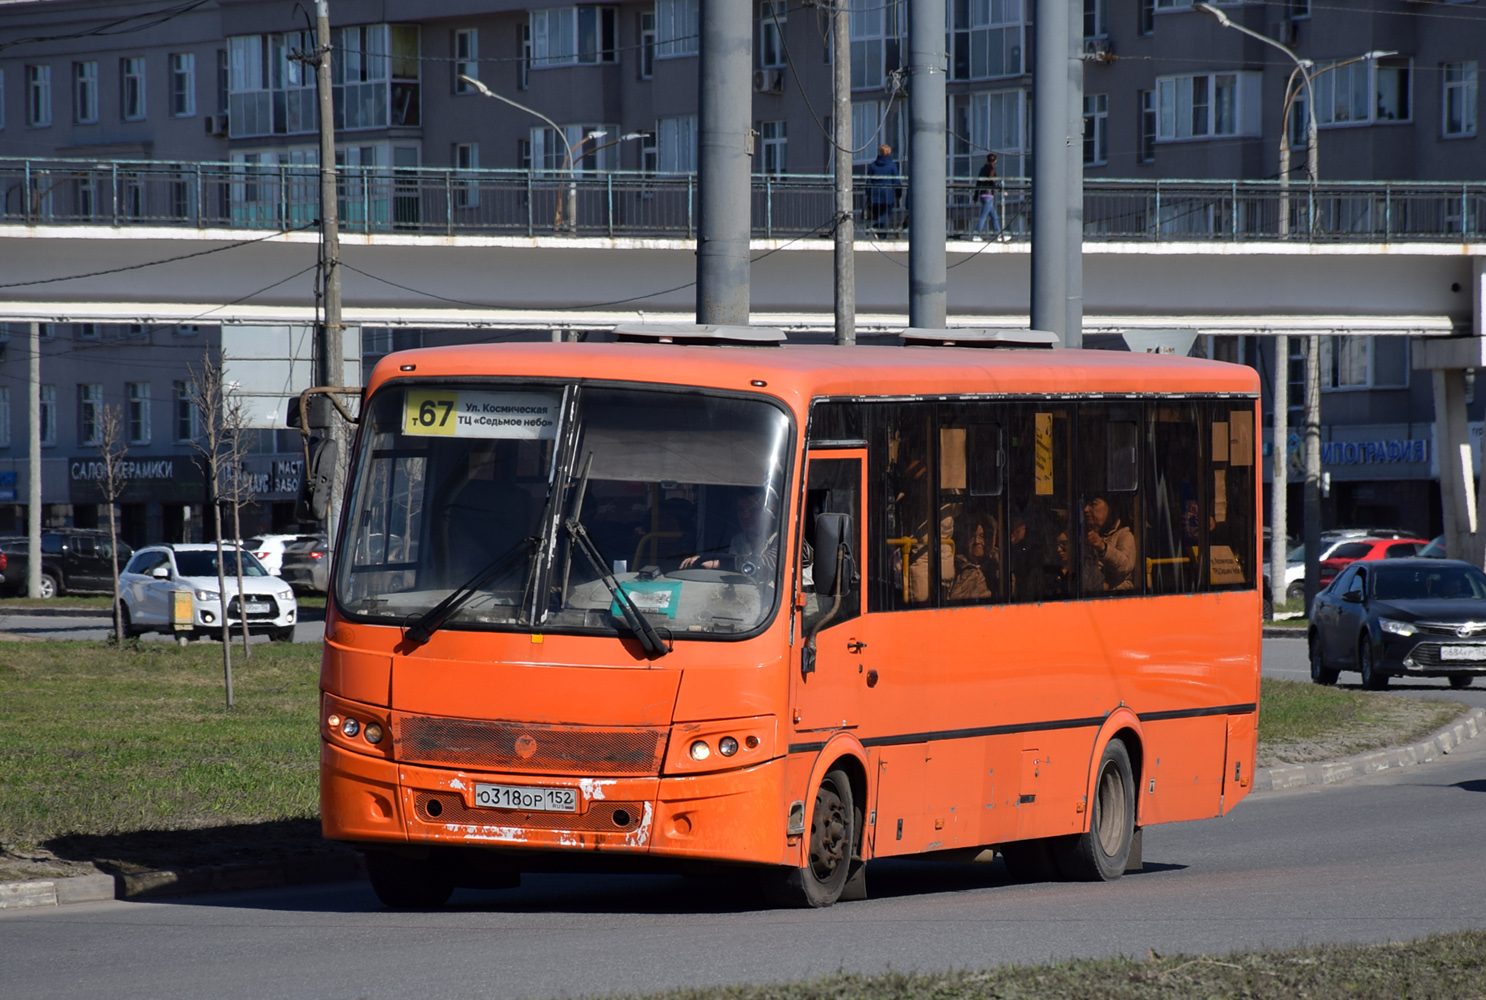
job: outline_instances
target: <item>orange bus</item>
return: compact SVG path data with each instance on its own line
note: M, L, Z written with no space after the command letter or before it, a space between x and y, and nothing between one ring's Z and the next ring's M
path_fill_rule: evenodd
M523 872L745 866L795 906L863 897L867 861L909 855L983 859L994 848L1018 876L1108 880L1139 866L1141 829L1152 824L1222 815L1248 792L1255 758L1260 656L1258 382L1253 369L1201 360L1110 352L941 346L855 347L598 343L489 345L402 351L378 362L363 396L333 577L321 682L321 798L324 835L364 848L374 891L390 907L439 907L456 887L510 887Z

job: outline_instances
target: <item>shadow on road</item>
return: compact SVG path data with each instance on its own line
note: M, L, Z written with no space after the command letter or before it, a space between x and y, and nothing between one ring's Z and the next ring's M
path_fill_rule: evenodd
M182 830L150 830L113 834L91 835L74 834L54 838L41 845L58 857L70 861L90 862L109 874L125 874L169 868L173 869L223 865L268 864L298 855L334 857L345 857L355 853L349 848L323 840L318 819L299 819Z

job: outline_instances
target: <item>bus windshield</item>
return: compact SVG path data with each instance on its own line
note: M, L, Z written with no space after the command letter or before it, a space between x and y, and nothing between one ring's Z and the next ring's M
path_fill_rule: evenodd
M624 598L664 635L747 634L770 618L778 601L782 500L790 441L790 419L782 409L760 400L688 392L542 384L392 388L378 392L367 408L348 504L346 539L336 567L335 593L343 611L358 619L405 624L430 615L443 628L614 632L628 629L619 601Z

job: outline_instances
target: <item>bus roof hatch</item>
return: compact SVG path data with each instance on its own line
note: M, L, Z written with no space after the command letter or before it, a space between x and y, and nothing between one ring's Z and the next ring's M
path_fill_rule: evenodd
M660 324L621 324L614 329L615 340L621 343L662 343L686 346L749 346L762 347L782 345L786 338L785 331L777 328L736 325Z
M1054 332L1028 329L976 328L951 328L941 329L912 327L902 331L901 336L905 344L911 346L943 346L989 348L1035 348L1050 349L1059 346L1059 338Z

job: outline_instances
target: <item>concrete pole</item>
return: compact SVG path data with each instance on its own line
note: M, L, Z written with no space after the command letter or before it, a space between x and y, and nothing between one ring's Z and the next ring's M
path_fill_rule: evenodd
M849 32L849 11L846 0L837 0L832 22L833 94L833 130L835 177L835 204L836 226L834 234L835 269L834 292L835 316L835 343L844 347L856 344L852 151L853 147L851 97L851 52Z
M946 190L945 0L913 0L909 5L909 112L910 116L909 163L909 326L916 328L944 329L947 317Z
M1280 334L1274 338L1273 392L1272 471L1270 575L1272 603L1277 607L1286 600L1287 537L1288 431L1288 335Z
M1084 61L1082 55L1082 0L1067 0L1070 29L1067 33L1067 49L1068 126L1070 139L1066 152L1067 178L1066 253L1065 278L1066 310L1064 346L1081 349L1083 318L1082 282L1083 192L1083 142Z
M1307 336L1306 383L1304 442L1305 478L1304 483L1304 534L1306 575L1305 580L1305 612L1309 615L1318 589L1319 579L1321 508L1320 484L1321 476L1319 415L1320 411L1320 382L1319 378L1320 336L1315 334Z
M316 0L317 87L320 153L320 198L322 237L324 304L323 321L319 332L317 381L320 385L339 386L344 382L344 364L340 262L337 208L337 180L333 107L331 35L327 0ZM341 421L326 399L317 399L312 402L318 406L323 422L317 421L337 444L340 458L333 476L326 523L328 541L333 559L344 486L343 465L347 436Z
M40 597L42 566L41 539L42 515L42 484L40 406L40 323L32 322L29 327L28 344L28 503L27 517L28 539L27 593L33 599Z
M1065 279L1069 253L1066 245L1069 210L1067 204L1069 184L1066 174L1069 142L1067 53L1071 28L1068 0L1036 0L1033 82L1034 103L1031 280L1031 326L1067 338L1067 284ZM942 38L942 9L939 29Z
M700 18L698 227L696 316L698 324L748 325L750 308L751 162L752 145L751 122L752 103L751 72L752 6L739 0L701 0Z

